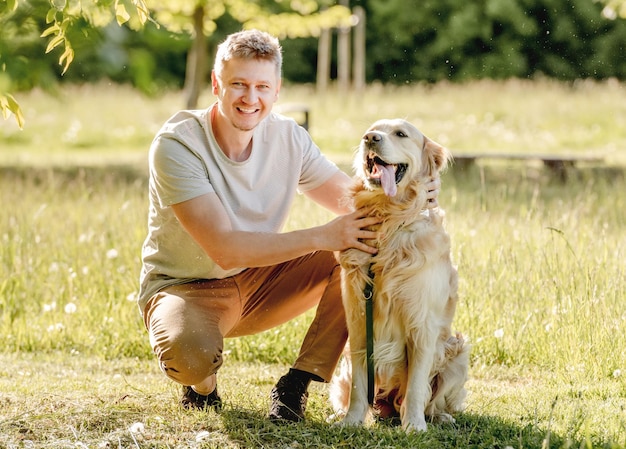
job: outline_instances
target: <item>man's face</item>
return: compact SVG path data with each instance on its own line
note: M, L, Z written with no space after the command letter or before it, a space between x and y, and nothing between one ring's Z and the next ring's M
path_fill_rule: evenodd
M220 111L231 123L237 130L248 131L254 129L271 111L273 104L277 100L281 81L277 74L276 66L271 62L266 60L251 60L235 58L225 63L219 80L214 72L212 76L212 84L213 94L218 97Z

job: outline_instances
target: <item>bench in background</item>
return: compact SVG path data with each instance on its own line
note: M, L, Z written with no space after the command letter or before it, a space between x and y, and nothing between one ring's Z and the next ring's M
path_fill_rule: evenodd
M310 111L308 105L299 103L286 103L284 104L277 104L275 107L277 112L283 115L289 116L294 118L300 126L301 126L308 131L309 125L309 117Z
M506 160L519 160L524 161L533 160L542 161L544 165L556 176L562 180L567 180L567 172L569 168L573 168L577 163L601 163L605 160L600 156L577 155L561 155L553 154L549 155L535 154L530 153L526 154L499 154L477 153L454 154L454 165L460 169L466 169L470 167L479 159Z

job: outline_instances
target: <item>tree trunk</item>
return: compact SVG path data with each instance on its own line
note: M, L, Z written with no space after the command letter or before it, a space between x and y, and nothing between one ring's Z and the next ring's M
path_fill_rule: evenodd
M186 108L193 109L197 108L199 96L201 91L204 86L207 73L207 53L208 49L207 40L203 33L204 9L202 6L197 6L193 14L194 37L193 42L187 57L185 81L184 90L186 94Z
M351 31L349 27L338 27L337 48L337 78L339 91L344 92L350 87L350 67L351 63L350 50L350 41ZM349 8L349 0L340 0L339 4Z
M354 29L354 38L353 81L353 89L360 92L365 87L366 81L365 67L366 61L366 46L365 25L366 17L364 8L360 6L355 6L353 11L358 21Z
M330 73L330 65L331 37L330 29L326 28L321 30L318 42L317 72L316 85L317 90L322 93L326 91L328 85Z
M350 38L351 30L347 27L340 27L338 30L337 53L337 79L339 91L344 93L350 86L350 67L351 63L350 58Z

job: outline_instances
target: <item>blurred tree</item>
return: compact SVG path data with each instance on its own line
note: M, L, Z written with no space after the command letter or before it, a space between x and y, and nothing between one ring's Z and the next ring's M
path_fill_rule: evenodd
M118 82L131 82L145 92L160 92L164 85L184 86L188 107L195 107L200 90L207 81L208 65L217 44L229 33L244 28L257 27L278 35L285 50L285 78L297 82L316 82L317 37L323 29L329 30L349 19L348 9L334 6L338 0L92 0L0 0L0 107L5 117L13 112L21 125L19 106L10 93L36 86L52 85L60 76L69 81L94 81L104 76ZM539 74L569 81L581 77L626 79L626 61L624 57L626 32L626 0L350 0L350 5L366 9L367 80L396 83L487 78L532 77ZM336 54L329 54L328 71L337 76ZM51 62L49 57L40 57L45 51L56 58Z
M201 87L206 80L208 69L209 46L208 37L215 35L218 20L227 15L223 22L229 24L228 33L243 28L260 28L280 37L305 37L319 35L321 29L335 27L350 22L350 11L342 6L332 6L332 0L259 0L252 2L245 0L107 0L84 2L77 0L47 0L45 6L37 0L0 0L0 23L11 24L1 31L7 35L1 40L6 43L15 41L22 34L22 30L33 31L28 35L31 39L37 24L45 19L46 27L41 36L48 39L46 53L62 48L59 63L62 67L61 75L65 74L75 58L74 44L85 39L72 39L73 33L98 34L113 21L133 30L143 29L149 23L164 27L177 34L191 36L192 44L188 53L185 86L188 107L195 107ZM18 87L12 75L14 68L8 69L3 61L0 79L0 106L5 117L11 112L15 114L21 126L23 120L18 104L9 92ZM135 50L132 56L134 64L130 69L136 85L150 84L152 74L157 67L152 56L145 51ZM24 57L22 61L25 66L33 63L37 58ZM2 51L0 58L10 53Z
M176 0L148 0L152 11L157 22L176 32L187 32L193 37L193 43L188 54L185 87L187 95L187 107L191 108L196 107L200 90L206 79L208 71L209 49L208 35L215 37L218 29L217 23L220 18L228 15L237 26L220 30L220 38L241 27L262 29L281 38L318 36L323 28L331 28L350 23L350 12L348 8L337 6L330 0L292 0L288 1L272 0L258 0L254 2L247 0L196 0L192 1Z
M625 20L609 20L601 14L603 6L594 0L389 0L385 2L371 0L367 2L368 16L368 58L372 63L368 65L368 80L404 83L422 80L433 82L446 79L456 81L484 78L500 79L514 77L531 77L539 74L565 80L571 80L582 77L601 78L611 76L626 79L626 60L623 56L626 28Z
M119 24L128 22L138 28L144 25L149 18L147 9L142 0L107 0L82 3L77 0L50 0L43 2L36 0L0 0L0 24L2 24L2 35L0 35L0 106L5 120L10 113L14 114L20 127L23 127L23 116L18 103L10 92L16 90L32 87L24 84L31 83L46 86L47 80L37 80L37 74L47 75L48 70L37 70L40 56L28 52L15 54L15 50L19 51L36 47L43 41L39 38L48 38L44 53L49 53L57 48L62 48L62 53L58 59L63 75L74 60L74 49L72 43L78 40L79 45L85 44L93 34L90 30L104 27L115 18ZM81 32L80 39L70 39L77 32ZM27 72L28 76L15 76L21 71ZM45 28L42 34L39 26L45 22ZM35 42L36 35L40 43Z

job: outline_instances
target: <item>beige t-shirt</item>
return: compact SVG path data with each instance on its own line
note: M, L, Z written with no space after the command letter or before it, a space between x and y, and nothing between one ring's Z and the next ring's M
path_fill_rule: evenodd
M168 120L156 136L150 149L149 210L148 234L142 249L143 265L140 278L139 306L142 311L149 297L167 286L203 279L224 278L243 271L246 267L224 271L208 256L179 223L170 206L214 191L224 206L234 229L259 232L280 232L288 214L297 190L303 192L320 186L338 171L338 167L323 156L306 131L292 119L272 113L258 125L254 132L250 157L245 162L235 162L227 158L217 144L208 119L215 104L205 111L180 111Z

